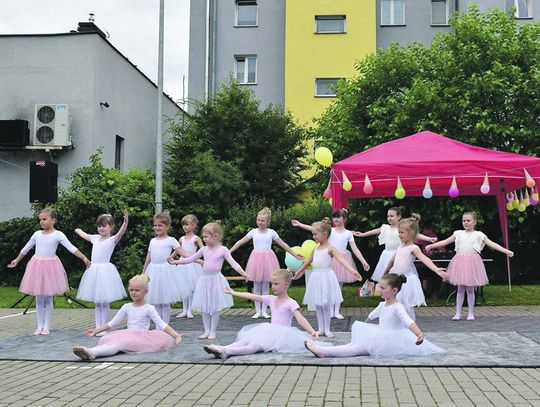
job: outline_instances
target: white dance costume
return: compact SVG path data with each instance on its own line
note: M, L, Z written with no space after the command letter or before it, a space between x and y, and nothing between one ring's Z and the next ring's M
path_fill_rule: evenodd
M351 342L346 345L325 348L322 352L325 356L334 357L347 357L363 355L400 357L401 356L415 356L445 353L443 349L424 339L422 344L416 345L417 337L409 328L414 322L408 315L403 305L398 302L391 305L382 302L367 316L371 320L379 319L379 325L357 321L352 325L351 334Z
M271 323L264 323L248 325L242 328L237 335L236 342L224 348L227 353L232 356L235 345L250 345L258 352L269 352L292 353L301 352L305 351L304 341L312 341L311 337L306 333L291 325L294 312L300 308L297 302L290 298L278 305L276 303L279 297L272 295L264 295L262 298L264 303L270 307L271 311Z
M109 261L116 246L115 237L111 236L106 239L101 239L101 235L90 235L90 242L93 244L91 256L91 265L84 273L81 280L77 294L77 298L82 300L91 301L97 304L110 303L114 301L119 300L127 296L122 280L116 267Z
M108 323L111 328L118 327L127 317L127 329L110 332L98 341L98 346L89 350L97 357L108 356L121 352L145 353L166 350L172 348L175 342L174 338L163 331L168 325L159 316L154 306L146 304L137 307L131 304L124 304L112 320ZM151 320L156 325L156 330L149 330Z
M335 247L342 256L342 258L356 270L356 266L351 254L347 249L349 243L354 243L354 237L351 231L347 230L341 232L337 232L336 228L332 228L328 241L331 246ZM331 265L332 270L335 272L337 278L340 283L347 283L356 282L356 277L334 258Z
M371 278L374 281L379 282L382 277L387 266L395 254L401 243L399 236L398 226L392 227L388 224L383 224L380 228L380 233L378 237L379 245L384 245L385 247L381 254L378 262Z
M181 286L178 282L177 273L179 272L175 266L168 263L167 260L173 251L180 246L177 240L172 237L167 237L163 239L152 238L149 246L150 260L145 273L149 278L149 290L146 298L149 304L168 304L180 301L188 292L185 286Z
M448 270L449 282L454 285L471 287L478 286L483 286L489 283L485 268L480 253L484 247L485 234L479 231L470 231L460 230L454 232L455 242L455 248L456 254L449 263Z
M178 265L178 272L176 273L178 284L184 286L191 295L193 295L197 282L202 272L202 267L199 263L193 262L191 263ZM194 235L191 239L187 239L185 236L181 237L179 241L182 248L191 255L195 254L197 252L198 248L196 243L197 237Z
M270 280L272 272L280 268L278 260L275 254L272 250L272 242L279 238L278 234L272 229L266 229L266 232L262 233L257 229L253 229L247 233L246 238L253 240L253 244L254 248L249 257L246 267L246 273L250 281L268 283Z
M405 246L401 246L397 249L393 266L389 272L406 276L407 282L403 284L401 289L396 298L402 304L407 308L411 308L417 306L426 305L425 298L419 277L413 270L415 270L413 262L416 257L412 252L420 247L413 244Z
M320 306L331 305L343 302L343 298L336 275L331 269L332 259L328 252L328 248L323 249L315 248L313 255L313 259L312 264L313 268L309 279L306 285L305 295L303 299L303 304L307 304L313 306Z

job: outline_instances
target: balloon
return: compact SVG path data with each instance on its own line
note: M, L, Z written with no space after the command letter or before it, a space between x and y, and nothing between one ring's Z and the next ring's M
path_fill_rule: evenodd
M530 198L529 194L527 189L525 189L523 200L524 205L527 207L531 205Z
M526 179L526 183L527 187L532 188L536 185L535 181L531 176L525 168L524 171Z
M316 149L315 154L315 158L317 162L321 165L326 167L330 167L332 165L333 159L332 153L328 148L324 147L320 147Z
M328 202L331 207L332 207L333 203L332 198L331 198L327 200L329 201Z
M326 198L329 199L332 197L331 180L332 179L329 179L327 187L324 192L322 196Z
M509 211L512 211L514 208L512 202L508 202L506 205L506 209Z
M506 198L507 202L513 202L514 198L514 194L511 192L506 194Z
M519 200L517 199L517 195L516 197L512 203L514 209L517 209L519 205Z
M538 189L532 189L531 192L531 204L533 205L537 205L539 202L539 196L537 190Z
M488 194L490 191L490 187L488 175L486 172L483 183L480 189L481 193L484 194Z
M370 195L373 191L373 187L369 178L367 174L365 176L363 191L366 195Z
M305 260L306 259L311 255L311 254L317 245L318 244L314 241L310 239L308 239L302 243L301 249L302 251L301 253Z
M406 196L406 192L401 183L400 177L398 175L397 183L397 187L395 191L395 197L398 199L402 199Z
M525 205L520 203L518 206L518 211L522 212L526 210L526 206Z
M452 183L448 193L451 198L455 198L459 196L459 188L458 190L456 178L457 177L453 176Z
M431 190L429 177L427 177L426 180L425 186L423 191L422 194L424 198L429 199L433 196L433 191Z
M343 170L342 173L343 186L342 184L343 191L344 190L348 192L352 189L352 184L349 180L347 176Z
M287 252L285 256L285 263L287 267L294 270L298 270L302 265L303 261L296 258L289 253Z

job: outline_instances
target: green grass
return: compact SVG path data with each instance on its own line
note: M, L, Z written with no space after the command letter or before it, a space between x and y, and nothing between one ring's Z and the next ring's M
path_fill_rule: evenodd
M517 285L512 287L512 291L509 293L507 285L489 285L484 288L484 301L480 300L480 305L500 306L517 305L540 305L540 285ZM356 307L363 306L372 307L377 305L382 300L378 297L359 298L357 295L357 286L345 286L343 291L344 301L343 307ZM8 308L16 302L22 295L16 287L0 287L0 308ZM301 304L305 289L305 287L295 286L290 288L289 295ZM60 308L79 308L77 304L67 302L65 298L58 296L55 299L55 307ZM427 299L427 306L447 306L446 298L441 299ZM252 304L243 299L235 298L235 307L242 308L252 307ZM123 304L130 301L127 298L126 300L114 302L111 306L113 308L119 308ZM22 303L17 306L17 308L25 308L29 300L27 297ZM76 297L76 291L73 290L68 293L71 297ZM90 307L93 307L93 303L83 302ZM236 288L240 291L245 291L245 288ZM175 304L174 307L180 307L180 304ZM452 300L449 305L454 305Z

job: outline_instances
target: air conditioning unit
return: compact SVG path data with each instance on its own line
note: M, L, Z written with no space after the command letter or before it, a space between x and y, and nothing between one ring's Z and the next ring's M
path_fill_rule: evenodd
M31 142L33 146L46 148L55 147L65 147L73 145L70 132L70 118L68 105L64 104L35 104L34 129Z

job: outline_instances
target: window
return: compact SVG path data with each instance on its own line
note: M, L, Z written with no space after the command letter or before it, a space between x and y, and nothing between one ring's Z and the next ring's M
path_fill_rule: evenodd
M256 84L256 66L257 60L256 56L236 56L235 73L236 80L241 84Z
M518 18L530 18L532 17L531 6L531 0L514 0L515 13L515 17Z
M381 25L405 25L405 0L381 0Z
M340 78L317 78L316 81L316 96L321 97L335 97L337 89L337 83Z
M257 26L257 1L241 0L236 0L236 26Z
M123 151L124 147L124 138L120 136L116 135L115 148L115 168L121 170L122 168L123 155L124 155Z
M431 25L448 25L449 4L448 0L432 0L431 2L432 20Z
M339 16L315 16L316 24L316 33L345 33L345 15Z

